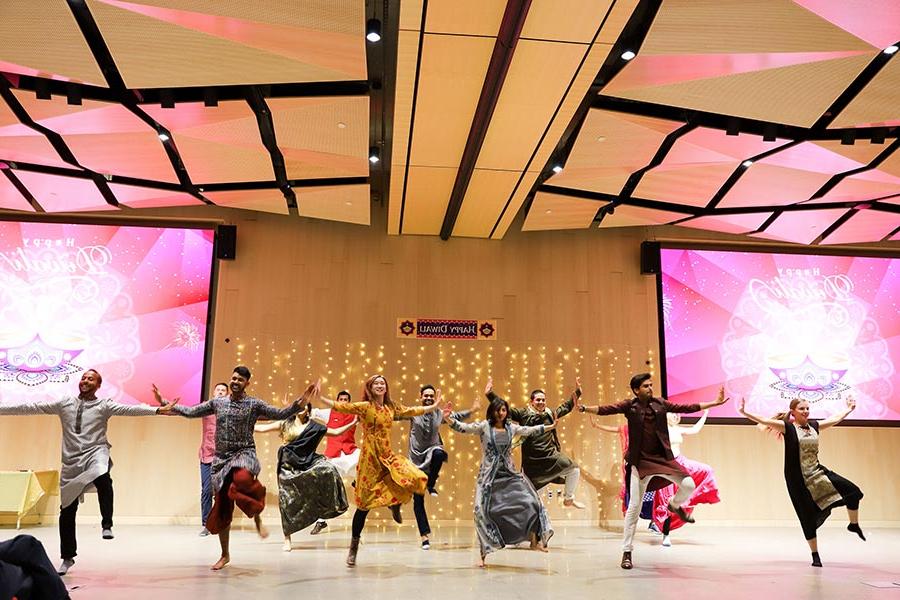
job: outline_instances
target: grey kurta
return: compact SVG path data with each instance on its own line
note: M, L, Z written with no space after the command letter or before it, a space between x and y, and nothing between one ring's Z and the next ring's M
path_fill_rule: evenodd
M426 471L430 466L433 454L436 449L443 447L440 431L440 426L444 421L443 412L439 410L410 418L411 424L409 435L409 458L417 468ZM468 419L472 411L468 410L451 413L450 418L461 421Z
M545 425L521 426L507 421L504 430L497 431L484 420L469 424L451 420L450 427L461 433L479 434L482 445L483 454L475 490L474 512L476 529L482 556L501 548L527 540L533 533L545 546L553 533L547 512L530 481L515 469L511 458L512 440L517 435L524 438L545 433Z
M65 508L78 499L84 492L93 490L92 481L110 470L112 463L110 456L110 445L107 438L108 419L113 416L141 416L157 414L157 407L146 405L128 405L117 403L109 399L82 400L77 397L66 397L61 399L45 402L33 402L10 405L0 405L0 415L21 415L54 414L59 416L62 428L60 487L61 507ZM80 424L78 414L80 405L81 411Z
M256 477L260 471L253 434L257 419L284 420L299 412L300 407L296 402L282 409L269 405L256 397L245 396L238 400L233 400L229 397L214 398L193 407L175 406L173 412L185 417L196 418L216 414L216 454L211 466L211 482L215 493L220 490L228 473L234 468L245 468Z

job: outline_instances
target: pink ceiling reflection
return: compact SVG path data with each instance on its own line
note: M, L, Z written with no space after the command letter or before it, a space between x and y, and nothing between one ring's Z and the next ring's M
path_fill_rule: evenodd
M16 175L43 208L48 212L65 212L111 210L118 210L107 203L92 180L88 179L61 177L40 173L21 171L16 171Z
M900 39L898 28L900 21L900 4L895 0L792 0L798 5L843 29L877 48L884 48Z
M34 208L25 199L12 183L12 182L0 173L0 208L5 209L24 211L29 211L33 212Z
M867 242L879 240L887 236L900 226L900 214L891 213L873 210L857 210L849 220L823 240L822 244L847 244Z
M150 208L174 206L204 205L202 201L186 193L131 186L111 183L110 188L120 203L131 208Z
M753 232L759 228L772 214L768 212L747 214L698 217L679 223L680 226L734 234L741 234Z
M819 237L824 231L835 223L840 217L846 213L848 209L827 209L812 211L796 211L786 212L781 215L762 232L751 235L764 238L803 244L809 244Z

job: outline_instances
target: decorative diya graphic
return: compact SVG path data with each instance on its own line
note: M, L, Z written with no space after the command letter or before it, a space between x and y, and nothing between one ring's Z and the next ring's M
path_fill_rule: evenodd
M25 335L23 344L22 332L10 331L0 331L0 381L15 381L23 385L34 386L48 381L55 382L67 382L70 375L83 369L72 362L88 345L88 335L78 332L54 332L45 339L41 334Z
M812 355L806 355L798 353L788 353L769 355L766 360L767 366L779 380L770 386L780 392L782 397L787 398L799 397L812 403L840 398L840 393L850 388L840 381L850 368L850 357L845 353L837 352L823 353Z

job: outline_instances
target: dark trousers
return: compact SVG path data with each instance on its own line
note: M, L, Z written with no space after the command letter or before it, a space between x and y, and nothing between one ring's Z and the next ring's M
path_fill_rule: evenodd
M59 520L59 527L61 558L66 559L74 558L77 554L76 525L75 523L79 502L77 498L69 505L61 509ZM113 527L113 486L109 471L94 480L93 484L97 491L101 515L101 525L105 530Z
M359 539L364 528L366 519L369 511L357 508L353 516L351 533L353 539Z
M426 487L429 491L434 489L441 469L443 465L448 459L447 453L441 448L436 448L432 453L427 482Z
M428 536L431 532L425 507L425 496L417 494L413 496L413 507L417 525L420 536Z
M211 479L211 463L204 463L200 462L201 486L201 507L202 525L205 526L210 512L212 508L213 500L213 493Z
M19 535L10 540L0 542L0 596L3 600L14 596L22 600L61 600L70 598L64 584L51 563L41 542L29 535Z
M425 497L422 495L413 495L413 507L418 529L420 536L429 536L431 532L425 507ZM428 479L426 487L429 491L433 490L436 484L441 468L448 458L447 453L442 449L438 448L433 451L428 472Z

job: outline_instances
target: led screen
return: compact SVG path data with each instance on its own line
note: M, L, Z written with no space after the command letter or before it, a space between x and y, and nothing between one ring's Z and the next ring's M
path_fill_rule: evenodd
M900 360L900 258L845 256L671 248L661 248L660 329L662 335L664 392L670 401L687 403L714 399L720 385L734 401L711 410L710 417L739 417L737 400L744 395L751 413L770 416L782 411L795 396L809 401L812 417L821 418L844 408L848 394L855 398L858 406L849 419L900 421L900 378L896 368Z
M98 395L124 403L151 402L150 383L157 382L172 396L181 396L183 404L196 404L201 398L205 359L213 254L213 230L205 229L0 221L0 403L34 401L77 393L77 384L84 370L94 368L104 377Z

